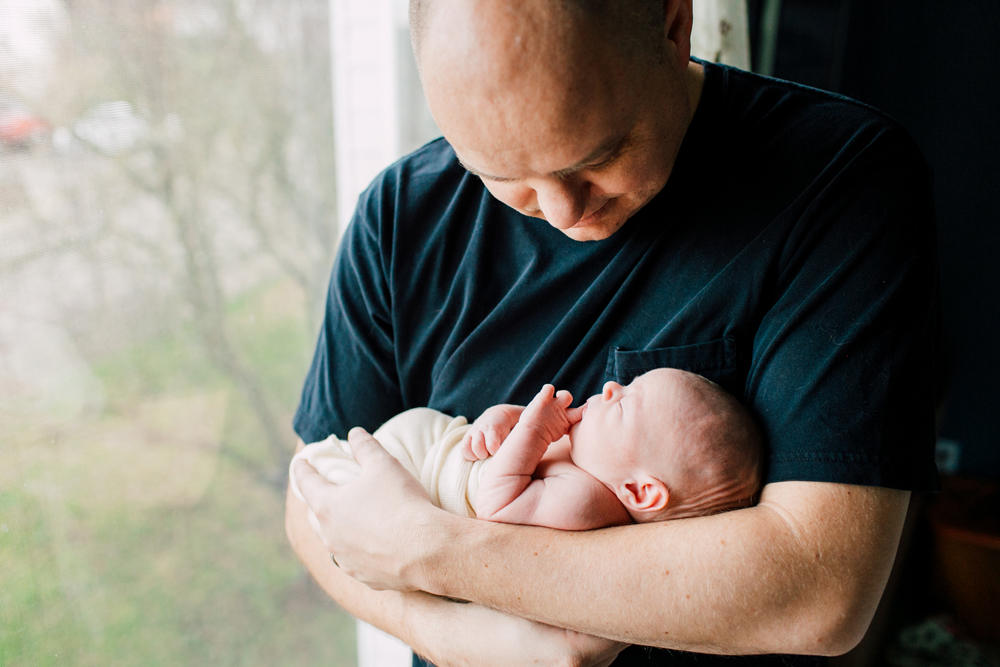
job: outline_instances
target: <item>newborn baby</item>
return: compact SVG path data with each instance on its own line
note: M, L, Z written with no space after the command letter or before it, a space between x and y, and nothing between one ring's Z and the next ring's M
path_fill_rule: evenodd
M424 408L406 411L385 423L373 436L421 482L436 505L455 513L496 521L574 530L702 515L750 505L760 482L760 437L749 413L717 385L695 374L673 369L657 369L635 379L628 387L610 381L581 407L571 408L571 394L546 385L526 407L500 405L490 408L473 424ZM307 446L299 455L333 483L345 483L360 474L346 442L333 438ZM293 473L290 481L294 492L301 497Z
M486 410L466 435L461 448L468 459L492 456L492 465L480 480L476 515L489 520L576 530L628 523L654 521L703 515L749 505L760 483L760 443L753 420L734 398L701 376L673 369L658 369L641 376L625 387L610 381L581 407L569 410L571 395L546 385L526 408L500 405Z

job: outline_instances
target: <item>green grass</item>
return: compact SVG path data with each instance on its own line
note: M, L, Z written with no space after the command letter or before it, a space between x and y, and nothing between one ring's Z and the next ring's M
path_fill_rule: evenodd
M50 429L10 429L14 442L0 450L0 530L0 665L13 667L55 665L351 665L356 663L353 620L316 588L286 544L283 527L283 493L264 480L261 471L268 456L254 415L230 380L209 363L192 328L185 325L93 363L93 370L104 386L106 408L100 417L60 424ZM259 289L232 304L227 314L233 345L269 390L284 419L291 416L311 350L303 308L295 308L295 290L285 282ZM152 400L192 396L224 397L205 404L226 406L215 449L174 456L171 443L130 441ZM128 488L129 456L152 451L181 469L153 469L150 478ZM144 502L146 487L157 502ZM137 459L135 470L151 474Z

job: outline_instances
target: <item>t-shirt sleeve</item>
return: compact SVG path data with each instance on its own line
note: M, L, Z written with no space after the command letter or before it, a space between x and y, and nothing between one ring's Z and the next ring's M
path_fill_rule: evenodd
M802 211L781 253L774 282L775 300L757 330L747 385L749 402L760 421L769 445L767 481L810 480L931 491L938 485L933 461L938 315L934 217L929 169L904 132L897 129L884 132L830 179Z
M332 434L344 439L351 427L360 426L371 432L403 409L395 361L391 312L391 294L385 271L389 255L383 230L391 225L390 197L381 196L387 189L384 175L361 196L357 210L345 233L333 268L324 317L311 367L306 378L299 406L292 425L305 443L322 440Z

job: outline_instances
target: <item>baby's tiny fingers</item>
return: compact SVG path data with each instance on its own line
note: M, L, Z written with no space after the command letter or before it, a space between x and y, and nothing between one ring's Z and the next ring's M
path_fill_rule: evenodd
M560 390L555 394L555 398L558 404L559 405L564 408L568 408L571 404L573 399L571 393L566 390Z
M582 420L584 411L582 406L574 408L570 408L566 410L566 414L568 419L571 424L574 424Z

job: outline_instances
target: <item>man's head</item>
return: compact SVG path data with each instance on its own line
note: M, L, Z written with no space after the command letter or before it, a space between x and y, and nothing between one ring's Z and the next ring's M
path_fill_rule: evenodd
M640 376L626 387L614 382L607 382L602 393L588 399L583 417L570 431L573 462L613 490L634 518L641 522L698 516L749 505L760 483L761 453L760 435L750 414L732 396L702 376L674 369L658 369Z
M606 239L663 187L670 173L700 91L700 68L689 69L691 0L416 0L410 3L413 40L424 88L435 120L467 169L478 176L495 197L525 215L542 218L577 241Z

